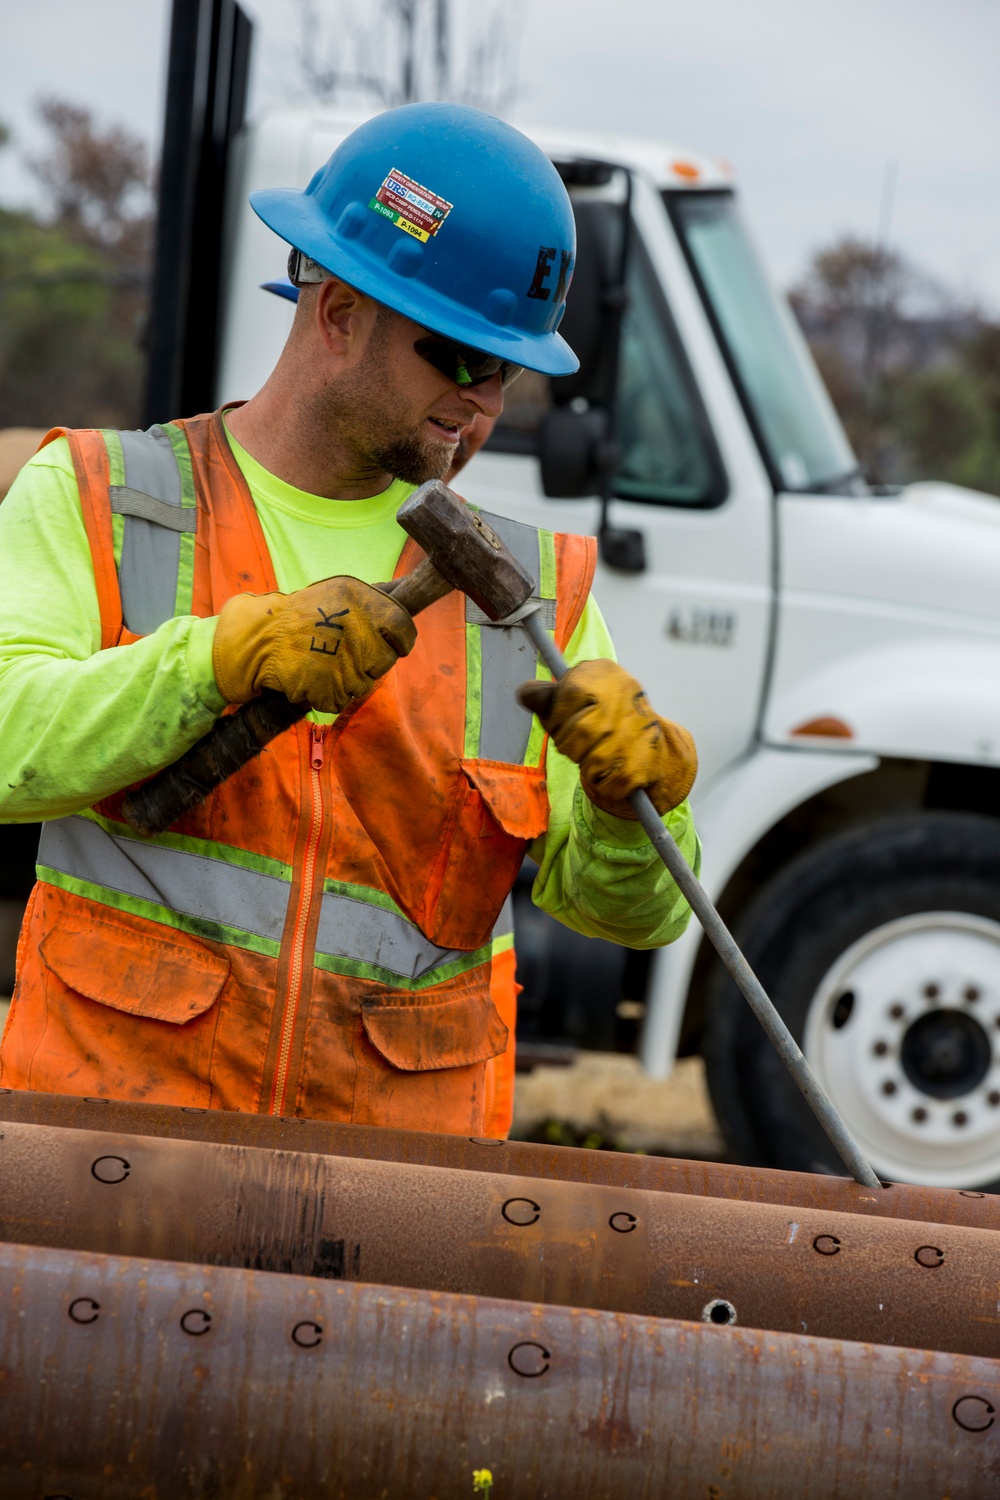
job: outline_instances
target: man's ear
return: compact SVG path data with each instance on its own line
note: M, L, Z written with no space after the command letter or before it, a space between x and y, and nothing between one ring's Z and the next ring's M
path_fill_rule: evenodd
M332 354L345 359L358 354L366 344L377 310L377 305L371 298L342 282L332 278L319 284L315 313L317 327L326 346Z

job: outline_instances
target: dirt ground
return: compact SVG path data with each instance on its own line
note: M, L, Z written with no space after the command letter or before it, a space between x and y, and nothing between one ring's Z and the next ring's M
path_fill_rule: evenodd
M661 1082L647 1077L634 1057L617 1054L585 1053L571 1067L541 1067L517 1077L513 1137L519 1139L550 1139L589 1144L711 1160L724 1160L725 1150L705 1084L703 1063L699 1057L679 1060L670 1079ZM0 1031L6 1019L10 999L0 995Z
M605 1053L584 1053L569 1067L544 1066L517 1077L513 1137L521 1139L561 1139L571 1144L559 1127L569 1127L583 1145L590 1134L601 1137L585 1143L710 1160L725 1160L725 1148L707 1091L702 1060L696 1057L679 1060L669 1080L649 1079L634 1056Z

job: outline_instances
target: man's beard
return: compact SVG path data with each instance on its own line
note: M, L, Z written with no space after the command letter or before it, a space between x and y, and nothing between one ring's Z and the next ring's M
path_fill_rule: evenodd
M361 464L417 486L431 479L442 479L450 469L455 455L455 445L444 438L437 442L425 431L423 419L407 433L403 428L412 417L386 399L391 386L385 354L387 321L393 315L381 307L367 347L363 377L329 385L321 405L321 420L338 428L354 449Z
M444 441L438 446L419 441L416 434L388 441L371 453L384 470L400 480L418 485L432 479L443 479L451 467L453 456L451 449L446 449Z

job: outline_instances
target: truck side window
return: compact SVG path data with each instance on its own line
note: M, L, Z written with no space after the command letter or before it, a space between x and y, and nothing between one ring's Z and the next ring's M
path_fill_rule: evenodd
M619 367L616 434L624 450L613 492L623 499L689 507L718 505L728 493L724 470L697 388L659 282L637 230L633 234L627 279L628 303L623 320ZM488 446L495 451L526 454L536 453L538 429L551 405L584 399L601 405L606 399L609 369L604 346L590 350L577 348L585 363L578 374L556 381L527 370L510 389L502 415ZM611 272L598 262L618 263L621 219L614 204L575 201L578 227L578 261L564 332L573 346L573 293L596 299ZM592 327L592 319L585 316L581 322ZM595 367L587 369L588 353Z
M624 315L617 402L617 434L623 448L623 459L616 478L615 493L623 498L690 506L717 505L727 494L721 462L693 378L645 247L635 237L628 276L628 304Z

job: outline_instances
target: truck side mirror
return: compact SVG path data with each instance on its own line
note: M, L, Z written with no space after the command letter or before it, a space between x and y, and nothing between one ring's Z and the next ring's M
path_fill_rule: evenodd
M568 405L551 407L543 416L539 430L538 451L544 493L551 498L574 498L603 494L609 474L613 472L620 458L620 445L609 437L609 412L599 407L577 408L577 402Z
M594 495L601 496L601 520L598 536L601 557L606 565L620 572L639 573L646 568L644 534L640 531L615 527L609 521L609 494L613 475L621 459L620 443L609 435L610 417L607 410L599 407L581 408L575 403L549 408L542 420L539 431L538 451L544 492L550 498L576 498Z

